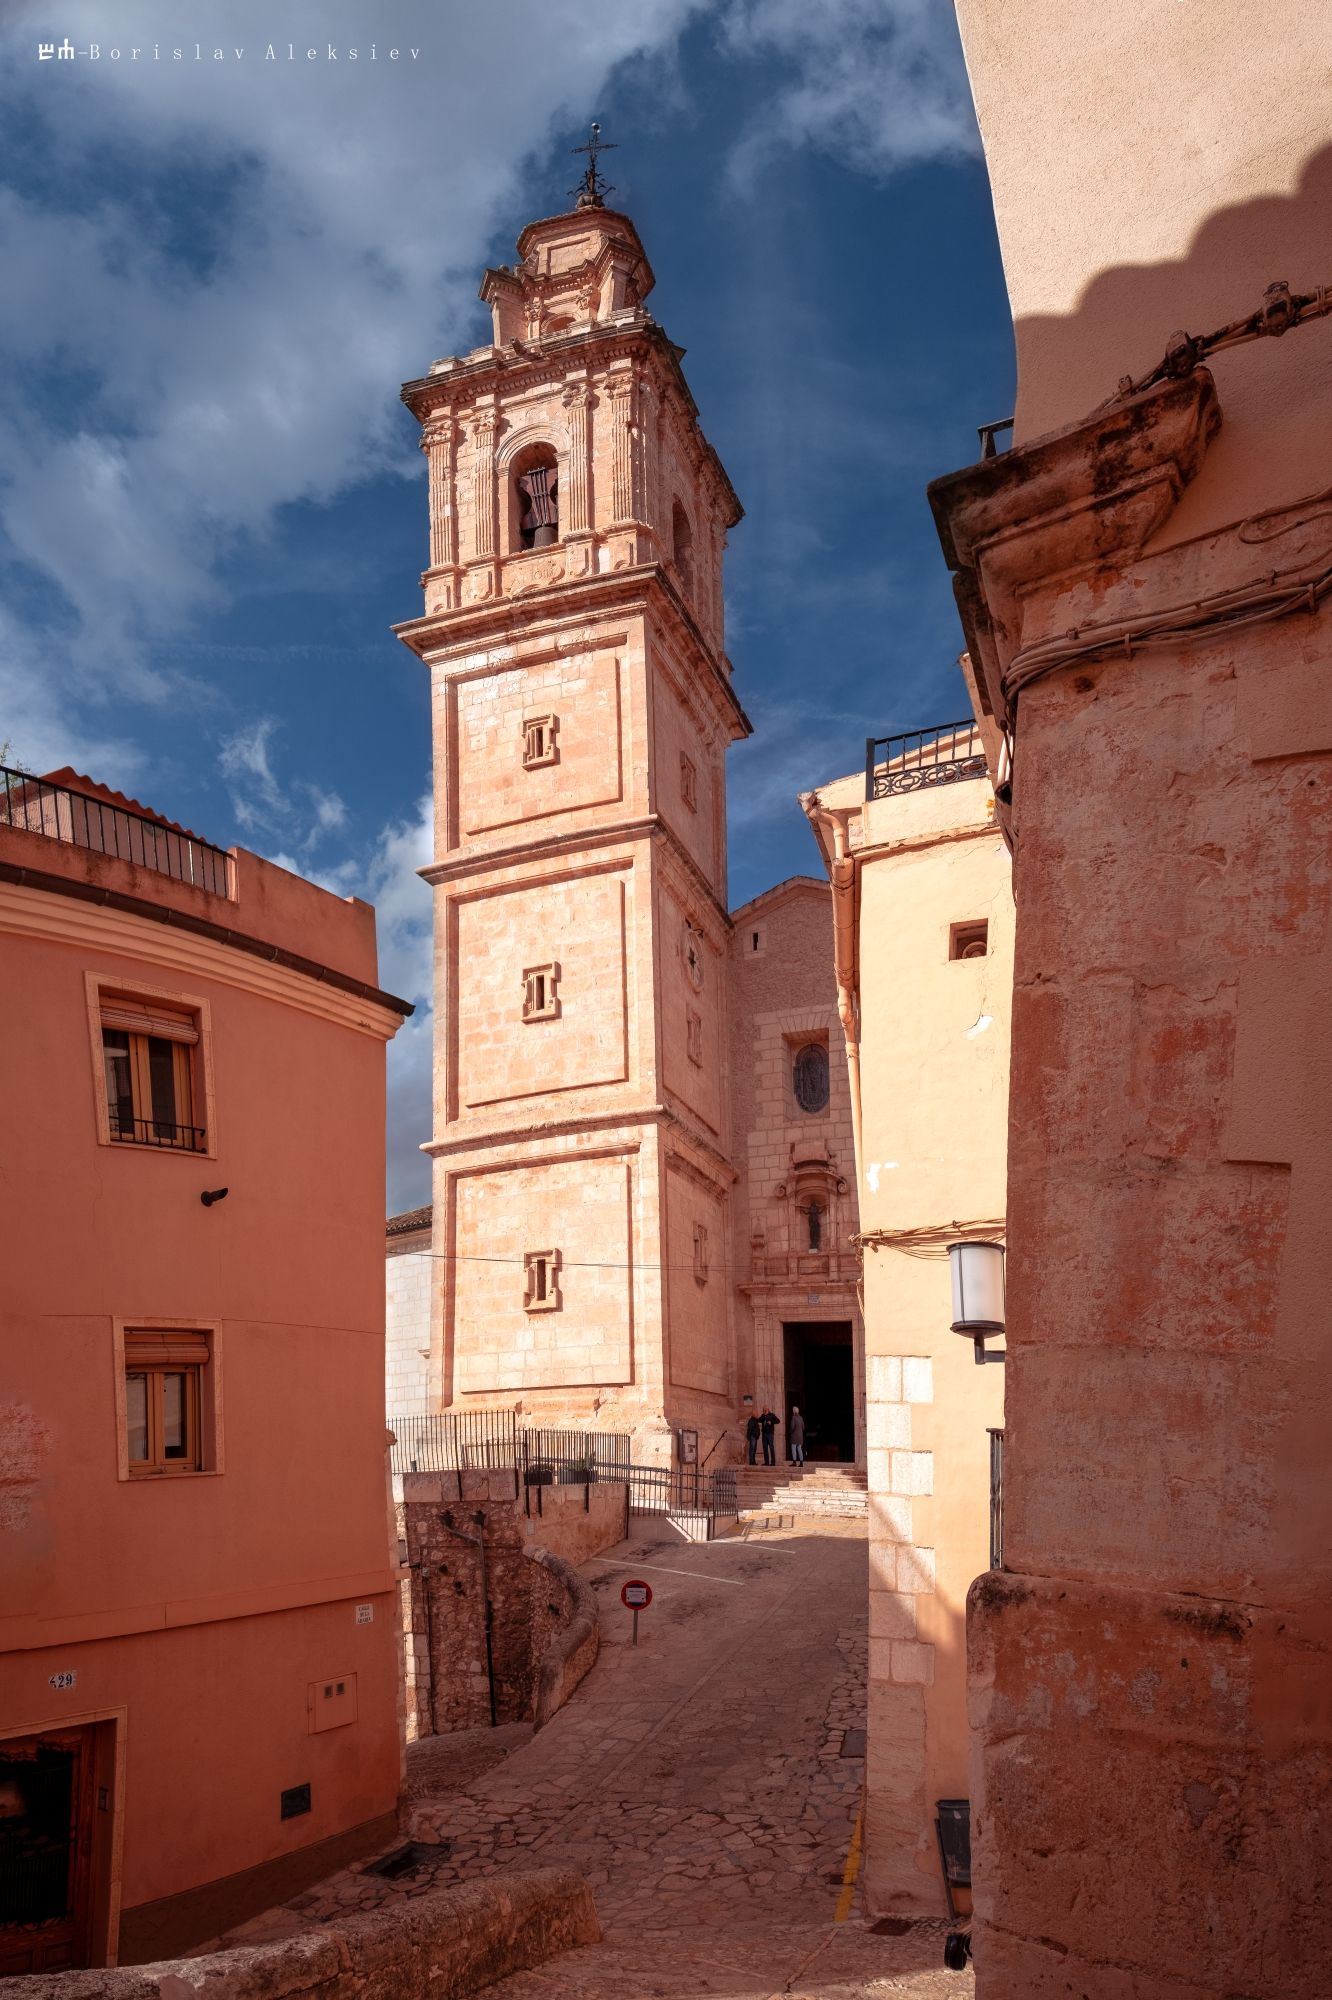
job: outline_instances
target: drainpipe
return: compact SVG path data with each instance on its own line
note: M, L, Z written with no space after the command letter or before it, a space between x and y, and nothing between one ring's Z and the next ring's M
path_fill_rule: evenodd
M847 821L851 809L826 809L813 792L803 802L827 861L833 900L834 960L839 1020L842 1026L847 1060L857 1187L861 1185L864 1172L858 1011L855 998L857 979L855 924L856 861L850 850Z

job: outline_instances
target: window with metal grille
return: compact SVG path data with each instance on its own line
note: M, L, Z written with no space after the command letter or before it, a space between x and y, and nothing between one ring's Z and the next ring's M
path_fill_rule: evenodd
M827 1048L819 1043L809 1043L800 1048L794 1059L792 1072L793 1090L798 1106L807 1113L816 1114L826 1110L829 1100L829 1064Z
M195 1071L200 1034L196 1016L150 1000L104 995L100 1004L101 1038L109 1137L119 1143L190 1152L206 1151L206 1131L195 1110L201 1096Z
M701 1066L703 1061L702 1028L701 1016L690 1008L687 1012L687 1052L689 1060L696 1065Z
M681 794L683 802L690 812L697 812L697 774L695 765L685 752L680 755L680 772Z

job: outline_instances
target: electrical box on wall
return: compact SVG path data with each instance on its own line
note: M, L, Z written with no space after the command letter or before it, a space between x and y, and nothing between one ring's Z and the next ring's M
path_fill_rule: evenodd
M309 1733L316 1733L348 1724L357 1720L356 1675L340 1675L309 1683L307 1688Z

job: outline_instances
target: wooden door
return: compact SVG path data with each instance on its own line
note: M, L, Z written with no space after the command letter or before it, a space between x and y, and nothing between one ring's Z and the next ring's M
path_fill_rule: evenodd
M0 1741L0 1976L52 1972L86 1965L89 1958L94 1777L91 1730L78 1730Z

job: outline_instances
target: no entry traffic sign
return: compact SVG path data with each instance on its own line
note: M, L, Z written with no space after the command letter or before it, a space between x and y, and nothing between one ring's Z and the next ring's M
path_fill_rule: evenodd
M623 1604L631 1610L633 1617L632 1642L635 1647L638 1642L638 1621L640 1611L650 1605L652 1598L651 1587L643 1580L629 1580L623 1585L621 1595Z

